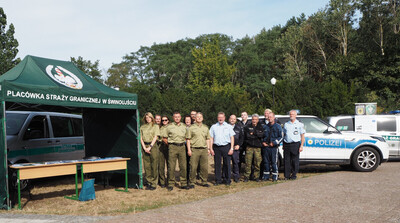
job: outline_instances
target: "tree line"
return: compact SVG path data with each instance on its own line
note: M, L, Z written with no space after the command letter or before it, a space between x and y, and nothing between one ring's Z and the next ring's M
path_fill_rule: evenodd
M214 122L218 112L223 111L228 114L239 114L243 111L250 113L263 113L264 108L270 108L278 114L285 114L291 109L299 109L302 114L310 114L325 117L334 115L354 113L354 102L378 102L378 112L385 112L399 108L400 66L400 0L331 0L324 8L307 17L303 14L288 20L285 25L277 25L268 30L262 29L258 34L235 40L226 34L206 34L193 38L187 38L168 43L145 46L134 52L127 53L119 63L114 63L107 71L106 77L102 78L97 61L93 62L85 60L81 57L70 59L84 71L100 82L112 87L117 87L121 90L138 94L138 102L141 115L148 111L160 114L172 114L175 110L185 114L193 110L203 112L208 123ZM277 81L274 87L269 81L274 77ZM0 38L4 35L2 30ZM9 31L14 29L10 26Z

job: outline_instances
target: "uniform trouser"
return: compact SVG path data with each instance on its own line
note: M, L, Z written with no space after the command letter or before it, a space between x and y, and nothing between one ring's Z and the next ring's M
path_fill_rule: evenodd
M158 172L159 176L159 181L160 185L164 185L166 186L167 184L166 169L168 170L168 153L169 153L167 144L161 143L160 142L159 151L159 168Z
M242 169L242 164L245 163L245 152L246 148L245 146L241 146L239 150L240 151L239 156L239 171L243 170Z
M143 162L145 173L145 179L147 182L149 186L157 187L158 177L158 169L159 159L158 161L159 155L159 149L157 144L155 144L150 151L150 154L145 152L146 151L142 150L143 158Z
M187 145L185 145L186 153L186 158L187 174L187 178L186 178L188 182L187 182L189 185L190 181L191 166L190 163L191 157L188 155L187 150L188 152Z
M228 153L230 149L230 144L228 144L224 146L218 146L214 144L213 147L214 153L215 177L215 182L218 183L222 183L222 178L221 180L222 172L223 170L224 174L224 178L227 184L231 182L230 177L231 179L231 164L230 166L231 161L231 157ZM223 163L223 167L221 170L221 158Z
M233 154L232 155L232 174L234 179L237 180L240 178L239 167L240 169L240 163L239 165L240 159L240 150L234 150Z
M246 165L245 173L244 176L248 178L250 178L252 164L254 159L254 177L255 179L259 178L260 174L260 165L262 160L261 153L261 148L251 147L248 146L246 149L245 159Z
M263 176L263 172L265 171L265 160L264 162L265 151L262 146L261 150L261 154L262 160L260 166L260 178L264 177Z
M182 187L187 186L187 171L186 154L186 150L185 145L179 146L171 144L169 144L168 165L168 185L170 186L174 186L175 184L175 175L176 161L178 160L179 167L180 171L180 182Z
M199 175L201 183L201 185L207 184L208 172L208 149L206 148L192 148L192 154L190 158L190 171L189 184L193 186L196 181L196 176L198 168L199 166L200 170Z
M264 166L263 179L269 179L269 178L272 173L272 178L277 181L278 175L277 161L278 157L278 147L263 147L263 156ZM273 169L272 170L272 171L269 170Z
M285 168L284 174L285 178L296 178L299 170L299 154L300 142L296 142L292 143L285 143L283 144L284 156L284 170Z

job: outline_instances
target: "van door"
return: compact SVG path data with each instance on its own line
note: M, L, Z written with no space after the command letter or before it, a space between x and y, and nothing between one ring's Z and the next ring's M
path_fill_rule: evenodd
M377 132L378 134L383 136L387 142L389 146L389 156L395 157L399 156L400 138L399 134L397 132L397 121L395 116L378 116L377 119Z
M51 155L54 151L53 142L50 136L49 131L48 118L44 115L35 115L30 121L28 125L23 134L23 139L21 145L21 149L19 149L18 155L22 157L26 157L26 160L30 162L38 162L47 161L51 160Z
M76 160L81 159L85 156L84 153L82 120L77 118L58 116L50 116L51 126L53 131L54 137L56 143L55 148L57 155L57 160Z

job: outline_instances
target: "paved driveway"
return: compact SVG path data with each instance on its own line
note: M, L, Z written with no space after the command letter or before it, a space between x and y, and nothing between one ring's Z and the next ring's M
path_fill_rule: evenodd
M349 171L339 171L271 186L253 189L237 193L207 199L190 203L151 210L133 215L127 215L111 221L126 222L203 222L207 221L216 222L242 222L246 221L259 222L377 222L400 222L400 162L390 162L382 165L375 171L371 173L364 173Z

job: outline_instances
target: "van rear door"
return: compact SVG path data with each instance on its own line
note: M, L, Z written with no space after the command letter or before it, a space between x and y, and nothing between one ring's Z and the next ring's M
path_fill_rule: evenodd
M389 156L395 157L399 156L400 139L400 135L396 132L398 132L398 124L395 116L383 116L383 115L377 117L377 132L378 134L383 136L387 142L389 146Z

